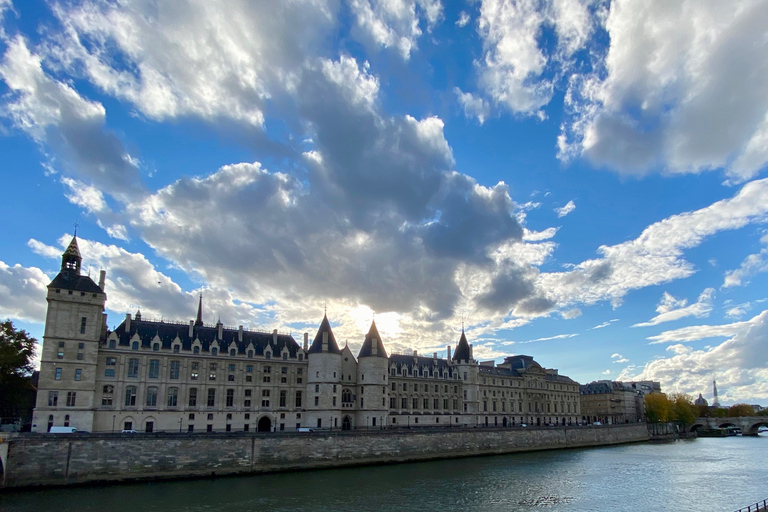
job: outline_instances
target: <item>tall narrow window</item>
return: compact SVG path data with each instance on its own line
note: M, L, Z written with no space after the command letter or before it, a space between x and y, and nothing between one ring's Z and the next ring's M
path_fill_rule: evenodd
M58 392L56 391L49 391L48 400L48 406L51 407L56 407L58 402Z
M175 380L179 379L180 369L180 361L171 361L170 363L169 378L173 380Z
M56 368L55 371L55 380L61 380L62 370L62 368Z
M131 358L128 362L128 377L131 378L137 378L138 376L139 360L136 358Z
M279 402L279 406L282 407L286 407L287 395L287 391L281 389L280 393ZM334 399L335 401L335 396Z
M159 371L160 361L158 360L150 360L149 363L148 378L155 379L159 378Z
M169 387L167 393L167 407L177 407L178 403L178 387Z
M82 369L76 369L75 371L75 375L74 380L76 381L80 381L81 379L82 373Z
M234 402L234 389L227 389L226 400L226 406L228 407L232 407Z
M197 398L197 388L193 388L195 387L189 389L189 398L188 403L189 407L194 407L196 406Z
M81 319L80 330L80 334L85 334L86 330L87 317L82 317Z
M136 386L127 386L125 393L125 406L136 406L136 396L137 390Z
M296 393L295 400L295 407L297 407L297 408L302 406L302 393L301 391L297 391Z
M208 390L207 403L207 407L211 407L215 406L215 396L216 390L213 388L209 388Z
M66 405L69 407L74 407L76 404L76 392L72 391L68 392L67 391L67 396Z
M146 401L146 406L151 407L157 407L157 397L158 387L152 386L147 388Z

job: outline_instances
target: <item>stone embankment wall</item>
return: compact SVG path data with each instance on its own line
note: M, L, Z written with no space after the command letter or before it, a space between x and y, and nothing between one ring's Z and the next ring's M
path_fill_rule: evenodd
M389 463L542 450L610 445L649 440L649 433L645 424L594 427L529 429L493 429L404 430L353 432L319 432L296 434L97 434L85 435L47 434L23 436L8 440L8 452L3 481L4 488L60 485L142 479L172 478L241 473L253 473Z

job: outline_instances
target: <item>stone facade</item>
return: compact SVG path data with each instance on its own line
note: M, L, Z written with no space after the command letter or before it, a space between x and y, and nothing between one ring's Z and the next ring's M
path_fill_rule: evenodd
M580 386L581 399L582 421L586 423L599 422L606 424L612 424L633 423L645 421L645 409L644 392L636 387L634 383L625 383L614 381L603 380Z
M452 357L449 345L447 357L389 354L373 322L356 358L348 346L338 347L328 317L324 317L310 346L307 333L302 347L289 334L265 333L202 323L202 296L196 320L185 323L150 320L128 314L114 331L106 330L104 272L98 284L79 274L80 255L74 238L62 259L62 271L48 287L48 314L45 330L37 405L33 419L33 432L47 432L53 424L94 432L111 432L123 430L181 432L294 431L300 428L327 429L358 429L392 427L570 425L580 421L579 384L553 370L544 368L529 356L507 357L502 364L475 361L472 348L463 332Z

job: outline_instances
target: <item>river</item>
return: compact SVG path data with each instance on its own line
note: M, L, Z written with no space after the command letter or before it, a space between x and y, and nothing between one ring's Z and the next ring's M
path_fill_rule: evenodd
M729 512L768 497L768 436L757 437L708 438L662 443L645 443L602 448L566 450L367 467L207 479L54 489L0 494L0 512L77 511L141 512L350 511L535 511L660 511Z

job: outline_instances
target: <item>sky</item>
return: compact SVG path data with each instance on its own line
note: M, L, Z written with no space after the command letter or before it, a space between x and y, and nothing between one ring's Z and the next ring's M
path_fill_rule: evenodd
M0 315L42 340L46 289L76 228L84 269L95 279L105 269L109 329L140 308L143 317L185 322L194 316L202 292L205 322L313 336L326 310L338 339L357 351L373 318L389 352L439 354L456 345L463 325L477 359L501 361L507 355L526 354L582 383L601 379L661 381L663 390L712 398L712 380L717 380L721 403L768 403L768 34L768 1L626 0L285 0L66 1L0 0L0 232Z

